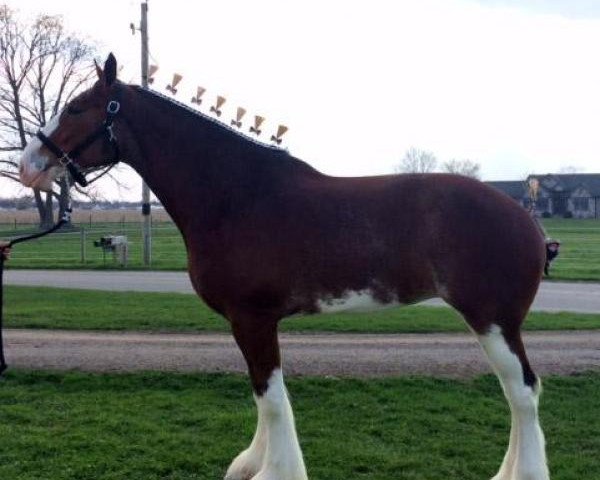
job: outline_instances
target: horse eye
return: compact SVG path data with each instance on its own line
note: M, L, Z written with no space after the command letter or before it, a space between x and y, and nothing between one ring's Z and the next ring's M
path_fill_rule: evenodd
M83 113L83 109L76 107L78 106L69 105L67 108L67 113L71 115L77 115Z

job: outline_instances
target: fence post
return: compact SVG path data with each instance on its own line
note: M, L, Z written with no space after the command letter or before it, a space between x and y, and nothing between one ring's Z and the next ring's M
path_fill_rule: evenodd
M80 233L81 249L81 263L84 264L86 263L86 232L85 227L82 226L81 229Z

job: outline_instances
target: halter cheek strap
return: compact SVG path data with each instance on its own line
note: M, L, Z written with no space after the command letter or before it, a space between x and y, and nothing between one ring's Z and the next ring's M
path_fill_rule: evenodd
M66 167L75 182L84 188L88 183L80 167L74 162L80 155L96 141L103 136L106 136L109 142L113 147L113 158L110 163L118 163L120 155L116 137L113 131L113 125L114 119L120 110L120 103L114 99L108 102L106 109L106 117L104 121L96 130L91 133L79 144L69 152L65 152L40 130L36 134L37 138L41 141L43 145L51 151L58 159L61 166Z

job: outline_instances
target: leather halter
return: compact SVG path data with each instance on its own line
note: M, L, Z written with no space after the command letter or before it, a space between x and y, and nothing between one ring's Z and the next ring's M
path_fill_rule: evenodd
M117 163L119 160L119 150L116 141L116 137L113 131L113 126L114 118L120 110L120 103L116 100L110 100L107 105L106 110L106 117L104 121L96 130L91 133L79 144L69 152L65 152L40 130L36 134L37 138L58 158L60 165L67 168L74 181L82 187L88 186L88 182L81 170L81 168L75 161L81 154L85 150L101 137L105 135L110 143L113 147L114 154L111 163Z

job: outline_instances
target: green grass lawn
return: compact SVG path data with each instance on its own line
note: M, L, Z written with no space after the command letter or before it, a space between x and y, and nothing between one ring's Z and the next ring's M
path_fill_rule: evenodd
M228 323L202 303L195 295L165 293L113 292L8 286L5 292L5 326L16 328L174 331L228 331ZM281 325L281 331L310 331L389 333L466 332L467 328L459 315L451 309L442 307L409 306L368 313L346 313L295 317L284 320ZM600 329L600 314L548 313L532 312L525 323L525 330L538 330Z
M544 219L543 223L549 235L561 241L561 248L560 255L552 266L552 277L564 280L589 280L600 281L600 220L564 219Z
M142 257L141 224L133 223L116 223L108 224L80 225L87 230L84 243L86 262L82 264L82 237L79 231L60 233L32 242L20 245L15 249L11 264L11 268L73 268L78 269L117 268L109 254L105 266L101 250L93 246L93 241L107 234L127 234L130 244L130 260L128 268L133 269L143 268ZM587 280L600 281L600 220L560 219L544 219L543 223L549 235L562 241L561 254L553 266L552 278L559 280ZM153 226L153 269L174 270L182 270L186 268L186 254L181 236L172 223L158 223ZM0 239L9 238L26 230L15 230L5 225L0 230Z
M246 378L232 375L181 375L150 373L142 374L99 375L76 373L44 373L11 371L0 387L0 478L14 480L62 480L97 479L159 480L221 479L231 459L250 443L255 424L255 410ZM496 380L489 375L468 382L425 378L408 378L363 380L345 379L289 378L288 385L295 409L299 434L311 480L427 480L446 479L479 480L493 477L501 462L508 442L509 412ZM600 416L597 411L597 400L600 389L600 373L568 377L547 377L540 408L547 443L552 480L600 479Z

